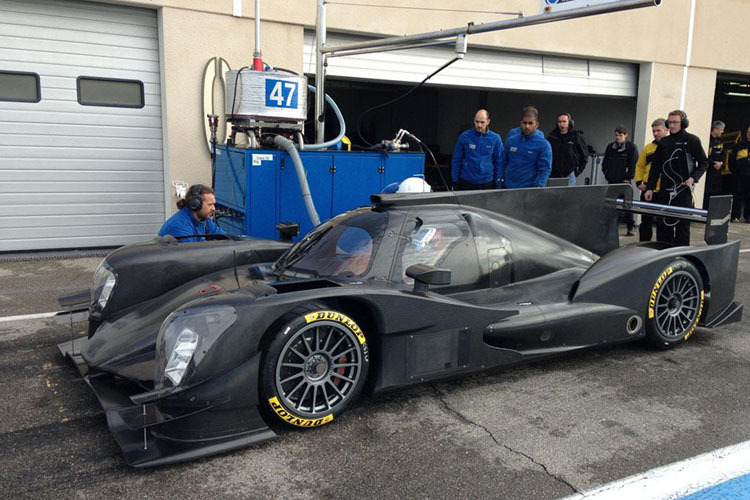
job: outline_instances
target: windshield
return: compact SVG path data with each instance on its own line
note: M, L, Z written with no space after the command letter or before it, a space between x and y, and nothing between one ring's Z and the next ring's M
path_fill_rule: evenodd
M274 267L283 274L291 274L302 277L361 277L367 273L385 232L388 222L388 212L375 212L368 208L340 215L326 222L308 234L279 259Z

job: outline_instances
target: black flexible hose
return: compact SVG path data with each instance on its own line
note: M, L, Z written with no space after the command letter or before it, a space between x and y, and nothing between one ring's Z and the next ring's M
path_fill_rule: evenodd
M359 115L357 122L357 133L361 141L369 147L374 145L370 143L362 136L361 129L362 118L367 114L377 109L390 105L406 97L422 86L426 82L441 71L459 59L460 58L456 57L446 63L422 80L420 83L413 87L404 94L384 103L371 107Z

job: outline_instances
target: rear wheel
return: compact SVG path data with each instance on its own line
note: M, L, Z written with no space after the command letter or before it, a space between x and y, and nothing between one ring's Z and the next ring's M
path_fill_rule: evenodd
M677 259L666 267L656 280L649 298L646 326L649 340L655 345L662 348L668 348L678 343L686 341L695 330L702 314L704 301L704 291L702 279L699 272L693 264L683 259Z
M262 389L264 398L275 415L288 424L300 427L315 427L328 423L338 416L357 398L365 382L369 366L369 353L364 333L353 320L340 312L327 309L320 304L307 307L300 307L286 315L281 328L268 347L262 371Z

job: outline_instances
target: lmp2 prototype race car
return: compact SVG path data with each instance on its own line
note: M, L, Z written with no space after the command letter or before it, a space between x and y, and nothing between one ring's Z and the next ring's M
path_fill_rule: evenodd
M87 306L89 326L88 338L76 338L59 346L61 352L74 360L106 412L108 424L130 465L141 467L177 462L230 450L274 437L274 426L316 427L336 420L363 390L373 393L417 383L455 377L594 346L643 339L665 348L686 341L699 326L710 328L741 319L742 305L733 301L740 242L726 242L730 200L723 199L704 214L707 246L676 247L656 242L619 246L618 214L622 209L637 211L628 185L616 185L372 196L373 206L352 210L323 223L295 244L255 239L180 243L170 238L121 247L105 258L96 272ZM73 296L60 299L74 312L79 301Z

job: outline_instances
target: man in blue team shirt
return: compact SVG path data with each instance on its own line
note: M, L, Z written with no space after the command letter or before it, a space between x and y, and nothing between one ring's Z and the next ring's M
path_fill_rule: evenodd
M157 235L161 236L170 235L174 237L211 234L226 234L211 218L215 211L215 195L212 188L197 183L188 189L186 198L177 201L178 212L171 216L163 225ZM203 237L182 238L178 241L185 242L205 241Z
M501 136L489 130L490 119L488 111L481 109L474 116L474 128L465 131L459 137L452 156L452 182L455 190L491 189L495 187L499 172L503 151Z
M499 176L498 187L515 188L540 187L546 186L552 167L552 152L551 147L541 131L537 130L539 125L537 109L531 106L524 108L520 127L510 130L507 136Z

